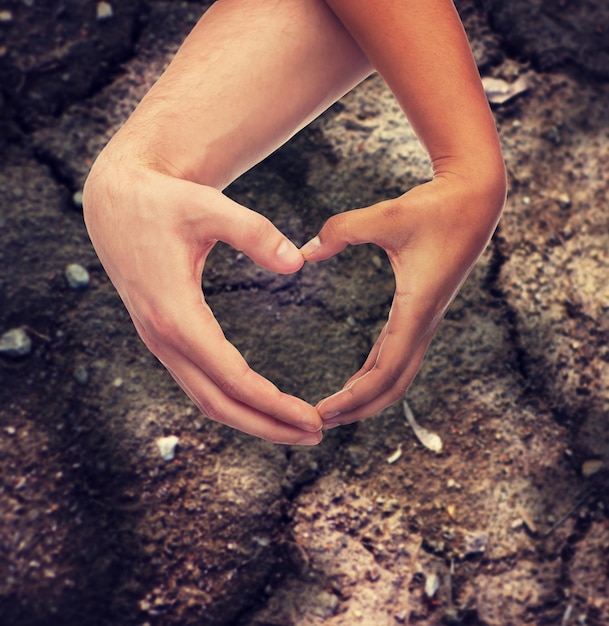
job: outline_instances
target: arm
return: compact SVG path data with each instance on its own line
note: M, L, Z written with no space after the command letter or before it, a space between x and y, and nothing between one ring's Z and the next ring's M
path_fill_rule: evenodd
M321 402L318 407L327 427L354 421L378 412L401 397L415 376L435 331L447 308L492 235L505 202L506 176L497 132L461 22L451 0L372 0L366 3L347 0L326 0L389 85L431 158L434 176L432 181L415 188L398 198L335 216L326 223L317 237L302 248L303 255L310 261L322 260L342 250L348 244L374 242L386 250L396 276L396 292L388 321L364 365L346 384L343 390Z
M201 293L201 276L206 257L218 239L248 254L254 261L272 271L286 273L298 270L305 261L295 246L264 217L228 199L220 189L273 150L370 72L370 64L344 27L321 0L218 0L202 17L165 72L95 162L84 189L84 215L89 234L102 263L123 300L142 339L206 416L248 433L276 442L311 444L321 441L321 420L316 409L300 399L281 393L273 384L250 369L241 355L226 339Z

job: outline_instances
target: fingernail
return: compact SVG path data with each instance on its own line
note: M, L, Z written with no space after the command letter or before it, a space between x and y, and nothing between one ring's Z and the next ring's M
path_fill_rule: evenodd
M323 430L330 430L338 427L342 425L342 424L338 422L334 422L328 421L330 422L325 422L323 426Z
M302 255L306 257L307 255L311 255L317 250L321 247L321 242L320 237L316 236L304 245L300 250Z
M322 415L322 419L325 421L326 420L330 420L340 415L340 411L333 411Z
M322 440L322 436L321 431L317 431L319 432L309 434L296 441L294 445L316 445Z
M302 255L299 251L292 243L285 239L284 239L277 248L276 252L276 256L284 263L292 265L298 263L302 263Z
M298 427L305 431L313 433L317 433L321 430L321 426L318 422L314 424L310 422L303 422L298 424Z

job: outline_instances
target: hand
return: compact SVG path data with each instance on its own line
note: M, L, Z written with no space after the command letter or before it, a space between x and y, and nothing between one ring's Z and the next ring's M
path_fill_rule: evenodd
M280 392L272 383L252 370L234 346L228 342L201 294L201 276L207 255L219 239L242 251L263 267L278 273L291 273L301 268L304 260L297 248L264 217L230 200L216 189L177 178L138 164L131 154L117 156L116 149L105 150L94 166L84 189L84 214L89 233L101 261L123 300L142 339L204 414L217 421L270 441L291 444L317 444L321 439L321 420L316 410L304 401Z
M486 246L495 227L505 199L504 185L498 184L488 191L479 190L475 183L450 175L444 175L413 189L399 198L337 215L327 220L319 235L300 249L307 261L320 261L337 254L348 244L375 243L386 250L395 275L396 289L388 320L361 369L348 380L341 391L323 400L317 405L326 429L353 422L377 413L402 397L417 373L432 338L449 305L475 262Z

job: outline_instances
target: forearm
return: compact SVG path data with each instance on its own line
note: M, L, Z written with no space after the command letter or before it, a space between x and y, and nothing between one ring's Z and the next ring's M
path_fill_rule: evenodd
M505 192L505 172L496 128L462 24L451 0L371 0L366 2L349 0L326 0L328 4L347 28L392 90L418 136L430 155L436 176L458 175L493 188L499 204Z
M265 157L362 79L371 69L369 62L344 27L322 0L219 0L206 13L185 41L167 70L142 101L116 139L116 143L124 143L147 164L173 175L203 184L221 188Z

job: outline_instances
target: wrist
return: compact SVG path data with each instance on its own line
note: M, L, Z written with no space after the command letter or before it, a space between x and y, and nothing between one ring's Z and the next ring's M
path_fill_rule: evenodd
M447 218L457 230L462 229L472 237L482 242L488 242L497 225L505 205L507 190L506 174L504 165L502 160L494 165L484 162L477 167L445 168L436 171L433 182L442 192L445 198L445 205L448 212Z
M485 156L481 156L475 160L437 159L433 161L434 180L447 182L453 185L458 185L466 189L468 194L477 199L477 204L481 203L488 208L489 212L499 215L504 208L507 192L507 175L504 162L500 151Z

